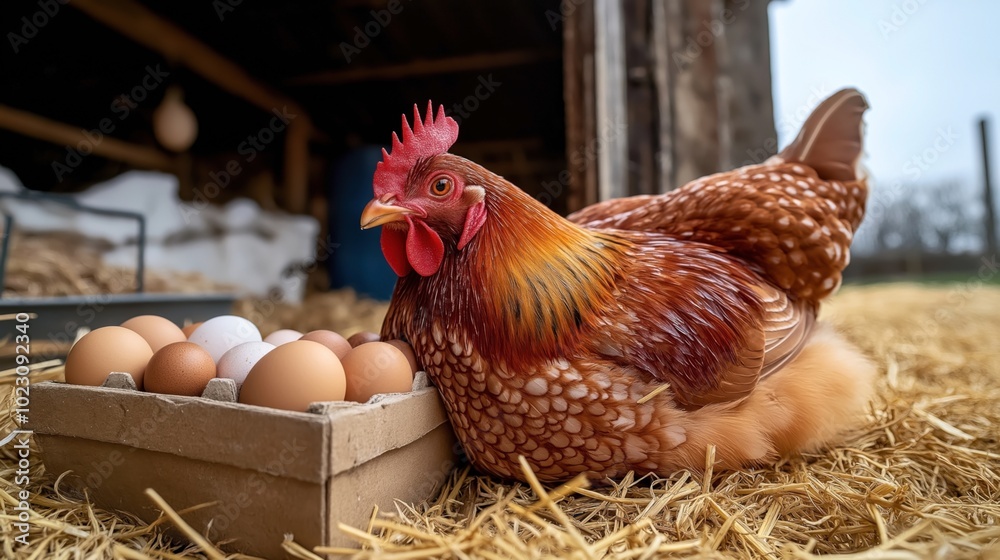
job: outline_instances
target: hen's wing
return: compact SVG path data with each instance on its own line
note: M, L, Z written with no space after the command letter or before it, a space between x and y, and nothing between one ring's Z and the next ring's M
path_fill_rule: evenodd
M616 303L600 318L590 340L590 349L599 359L608 360L669 383L679 403L693 407L742 399L752 391L760 378L782 367L797 355L807 340L815 322L815 306L806 300L796 299L762 279L737 260L715 249L700 244L680 242L657 234L618 232L633 240L637 249L629 258L628 268L616 290Z
M692 405L702 405L737 400L749 395L759 380L782 367L796 357L804 346L815 324L815 310L804 301L792 302L784 292L769 286L754 287L761 294L764 305L760 328L738 352L738 359L726 364L715 372L707 372L710 382L702 389L667 373L664 377L673 383L679 401Z

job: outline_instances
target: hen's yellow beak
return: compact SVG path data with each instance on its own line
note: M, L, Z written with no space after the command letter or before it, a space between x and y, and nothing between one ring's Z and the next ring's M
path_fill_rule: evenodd
M395 221L402 221L406 215L414 213L412 210L396 205L390 202L384 202L378 199L372 199L366 206L362 212L360 222L362 230L371 228Z

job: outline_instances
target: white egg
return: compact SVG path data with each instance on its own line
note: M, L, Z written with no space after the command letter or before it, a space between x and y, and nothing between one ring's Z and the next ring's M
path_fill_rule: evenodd
M191 334L188 340L204 348L212 357L216 364L227 351L241 344L248 342L261 342L262 338L256 326L245 318L229 315L212 318L206 321Z
M263 340L276 346L279 346L294 341L298 340L302 337L303 333L295 330L287 329L281 329L271 333L266 337Z
M256 363L265 355L277 346L267 342L246 342L231 349L224 354L218 362L217 369L217 377L233 379L238 387L242 385L247 375Z

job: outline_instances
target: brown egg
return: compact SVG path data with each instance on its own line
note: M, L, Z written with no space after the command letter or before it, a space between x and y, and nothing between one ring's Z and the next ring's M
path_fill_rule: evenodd
M281 345L264 355L250 371L243 383L239 396L239 402L249 404L293 411L306 412L310 403L343 400L345 393L345 374L340 361L332 351L318 342L306 340L298 340Z
M145 374L144 389L149 392L178 395L200 396L209 381L216 376L216 365L210 354L200 346L191 342L183 341L170 344L157 351L149 361Z
M275 346L279 346L292 341L298 340L304 335L301 332L290 329L280 329L271 333L267 336L263 338L263 341Z
M378 394L410 391L413 381L413 374L406 356L398 347L382 342L371 342L352 349L342 360L347 380L345 396L346 400L365 403L374 395Z
M408 343L402 340L395 339L385 342L399 349L406 357L410 365L412 374L420 370L413 348Z
M335 332L327 330L316 330L305 334L299 339L313 341L322 344L332 351L341 359L351 350L352 346L347 340L339 334Z
M131 330L123 327L111 326L97 329L83 336L71 349L66 359L65 368L65 379L70 384L100 386L111 372L121 372L130 373L138 388L142 389L144 375L147 365L153 353L149 345L143 337Z
M367 331L361 331L350 336L347 340L352 348L371 342L380 341L380 336L375 333Z
M147 341L154 353L170 343L185 341L187 337L182 330L171 321L165 318L153 315L142 315L130 319L121 324L122 327L135 331Z
M181 329L184 334L186 339L190 337L190 336L197 328L204 323L200 321L198 322L192 323L185 326Z

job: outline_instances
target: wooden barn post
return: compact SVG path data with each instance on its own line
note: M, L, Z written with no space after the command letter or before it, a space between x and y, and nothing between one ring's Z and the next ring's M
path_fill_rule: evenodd
M980 118L979 127L982 156L983 184L983 197L985 213L984 220L986 249L989 256L995 257L997 253L997 234L995 200L993 194L991 178L991 166L989 142L989 121L985 118Z
M772 102L767 0L583 0L564 16L564 66L568 156L571 178L569 205L570 211L609 197L669 191L695 178L762 160L761 155L775 153L777 144ZM601 128L609 118L622 113L627 117L623 133L606 138Z
M564 94L566 127L566 157L570 180L566 207L572 211L597 201L597 160L590 155L593 140L596 135L596 127L594 71L594 11L591 0L585 0L580 4L565 3L566 8L561 15L563 19Z
M764 152L772 156L777 150L777 137L773 106L768 9L769 0L723 0L722 22L725 27L725 44L722 53L721 97L725 114L723 135L725 142L719 171L762 162Z
M595 0L595 58L596 106L598 133L598 196L600 201L629 195L627 171L628 161L628 114L626 110L626 63L623 3L618 0Z

